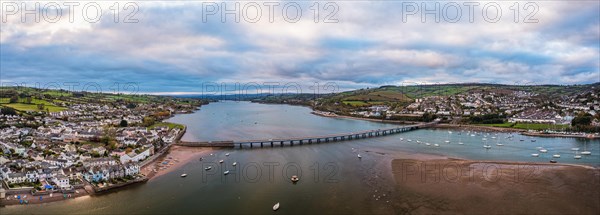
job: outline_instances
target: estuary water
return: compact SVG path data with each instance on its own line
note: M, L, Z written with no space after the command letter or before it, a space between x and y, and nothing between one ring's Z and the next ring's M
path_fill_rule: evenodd
M392 196L398 191L391 186L394 180L390 172L390 160L397 158L437 156L481 160L538 162L547 163L555 153L561 154L560 163L567 163L600 166L600 141L571 138L533 138L516 134L508 140L506 133L479 133L472 137L468 131L436 129L423 129L404 133L375 138L329 143L296 145L292 147L270 147L247 149L224 149L214 150L211 155L205 155L202 161L196 159L171 172L155 178L146 183L132 186L106 194L38 205L0 207L1 214L227 214L271 214L273 204L280 203L281 207L277 213L292 214L367 214L377 213L392 214L397 213ZM177 115L167 121L188 125L188 129L182 140L190 141L262 139L319 135L394 127L398 125L359 120L322 117L311 114L310 108L297 106L260 104L245 102L224 101L208 104L193 114ZM590 150L593 154L578 160L574 159L573 147ZM294 185L289 179L293 175L299 175L300 181ZM547 148L548 153L539 153L536 147ZM486 137L485 143L491 145L491 149L482 148ZM189 174L186 178L179 177L182 172ZM540 157L532 157L531 153L538 153ZM204 169L209 166L213 167L208 172Z

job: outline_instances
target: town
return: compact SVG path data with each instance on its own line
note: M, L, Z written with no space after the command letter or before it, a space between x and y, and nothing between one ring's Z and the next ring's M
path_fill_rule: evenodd
M78 194L86 185L91 186L90 192L107 189L146 180L146 176L140 173L142 167L162 154L168 147L179 139L185 132L185 126L161 121L177 113L189 113L194 111L203 103L197 100L161 97L137 96L82 93L73 93L62 91L28 90L3 89L3 96L0 119L0 178L6 194L29 194L35 196L40 196L57 192L66 196Z

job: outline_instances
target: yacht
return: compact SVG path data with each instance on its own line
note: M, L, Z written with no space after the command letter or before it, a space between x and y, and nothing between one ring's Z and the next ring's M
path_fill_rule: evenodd
M231 165L234 166L238 165L237 164L237 162L235 162Z
M584 151L583 151L579 154L584 155L591 155L591 152L589 151L587 151L587 140L584 144Z
M434 144L435 147L439 147L441 145L437 144Z
M229 174L229 170L228 170L223 173L225 175Z
M181 177L186 177L188 175L184 173L185 174L181 174Z
M554 154L553 157L554 158L560 158L561 156L561 155L557 153L558 154Z
M432 144L428 143L425 143L426 146L430 146Z
M223 163L224 161L225 160L220 160L219 163Z
M485 148L488 149L492 148L491 147L491 146L486 144L482 146Z
M547 149L541 148L543 149L539 149L539 152L543 153L547 153L549 151Z
M212 169L212 166L209 166L205 168L205 170L209 170Z
M533 157L539 157L539 154L535 153L530 155Z
M229 156L229 153L226 153L225 156Z

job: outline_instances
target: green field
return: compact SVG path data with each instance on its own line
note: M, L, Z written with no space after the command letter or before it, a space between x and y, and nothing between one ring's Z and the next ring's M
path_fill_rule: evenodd
M496 124L478 124L478 126L498 127L503 128L508 128L523 129L528 130L526 129L535 130L559 130L566 129L570 127L570 125L563 125L543 124L523 123L516 123L516 124L506 122L508 123Z
M158 122L149 127L147 128L153 129L151 128L166 126L170 129L171 129L177 128L182 129L186 126L179 124L167 122Z
M32 111L42 111L40 110L39 110L37 105L35 104L11 103L13 104L4 104L4 106L10 107L15 109L19 111L25 111L23 112ZM44 110L44 112L47 108L50 112L59 112L67 109L68 108L54 106L52 105L45 105Z

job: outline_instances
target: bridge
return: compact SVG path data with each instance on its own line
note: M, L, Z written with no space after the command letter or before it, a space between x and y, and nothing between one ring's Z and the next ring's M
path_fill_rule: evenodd
M420 128L429 127L438 122L433 122L431 123L426 123L383 129L370 130L348 133L324 135L322 136L295 137L289 138L265 139L250 140L230 141L216 141L194 142L179 141L177 145L196 147L226 147L235 148L236 146L240 148L249 147L251 148L256 147L263 147L267 146L271 147L278 146L290 146L307 144L331 142L346 141L384 136L416 130Z

